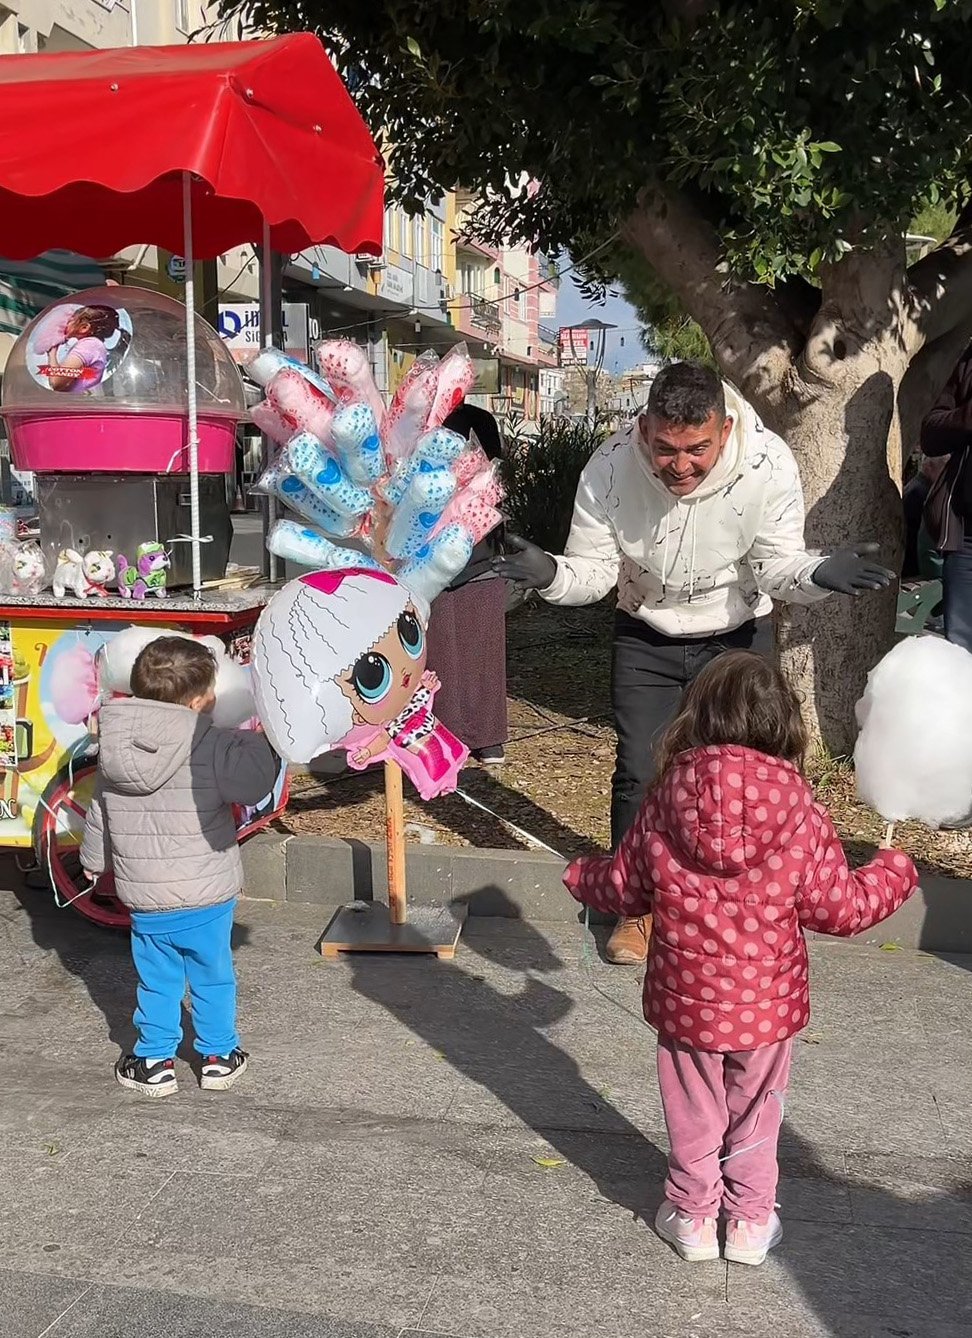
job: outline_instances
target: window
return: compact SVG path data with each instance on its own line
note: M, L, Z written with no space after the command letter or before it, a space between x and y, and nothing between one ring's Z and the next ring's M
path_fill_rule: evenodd
M433 216L429 219L430 241L430 251L428 264L430 269L441 272L444 264L444 224L442 220Z
M460 291L466 295L483 296L485 291L485 269L469 261L463 261L459 270L459 279Z
M425 218L421 215L417 215L412 221L413 238L412 243L412 257L418 265L425 265L426 261L425 232Z
M390 205L385 208L384 237L384 249L398 251L400 247L399 213L396 206Z

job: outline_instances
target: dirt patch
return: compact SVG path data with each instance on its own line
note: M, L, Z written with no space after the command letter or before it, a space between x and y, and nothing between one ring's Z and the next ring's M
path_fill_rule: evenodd
M614 735L610 720L609 688L612 612L606 605L571 611L531 602L508 619L510 737L505 768L490 770L472 765L462 774L461 791L496 814L485 813L457 794L424 805L406 782L406 818L409 840L505 849L528 848L529 842L510 830L509 822L566 857L606 848L609 841L610 782L614 758ZM384 837L382 774L377 770L322 780L306 774L295 775L289 809L277 829L295 835L311 834L376 841ZM852 770L846 765L832 764L810 775L853 860L868 859L884 834L883 820L856 801ZM933 832L917 823L897 827L894 842L930 871L947 876L972 877L972 833Z

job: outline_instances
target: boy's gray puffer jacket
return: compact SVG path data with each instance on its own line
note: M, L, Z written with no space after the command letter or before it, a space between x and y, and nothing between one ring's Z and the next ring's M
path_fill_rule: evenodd
M272 791L278 770L275 757L262 734L214 727L210 716L180 706L131 697L107 704L100 713L100 758L94 796L87 817L81 852L82 867L95 875L112 868L118 897L135 911L159 911L196 908L222 903L236 896L242 888L242 871L232 804L256 805Z

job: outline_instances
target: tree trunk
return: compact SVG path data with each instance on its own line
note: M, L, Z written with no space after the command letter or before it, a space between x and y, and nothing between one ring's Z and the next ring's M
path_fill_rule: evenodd
M882 360L882 348L863 348L836 385L809 385L795 379L791 391L763 405L754 396L754 406L793 449L800 468L807 514L806 535L808 549L825 553L860 543L880 543L880 562L899 571L903 545L900 488L902 457L895 419L896 393L904 367L900 352ZM808 607L786 606L779 615L782 666L805 702L805 713L815 741L834 757L850 755L856 734L854 711L869 671L892 644L897 594L896 589L855 598L833 594L825 603Z

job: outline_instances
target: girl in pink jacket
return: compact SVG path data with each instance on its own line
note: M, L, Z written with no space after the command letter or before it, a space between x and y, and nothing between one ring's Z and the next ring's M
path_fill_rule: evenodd
M777 1146L794 1038L810 1021L806 930L847 937L873 927L900 907L914 891L919 879L910 858L884 849L863 869L851 870L829 817L800 772L807 743L797 696L776 666L750 652L731 652L716 658L686 691L681 713L662 740L658 780L615 855L582 858L569 867L564 882L577 900L611 915L655 917L643 997L645 1017L658 1033L658 1076L671 1146L665 1201L656 1218L656 1231L689 1262L719 1258L717 1219L721 1210L727 1219L725 1257L737 1263L760 1264L783 1236L775 1202L778 1179Z

